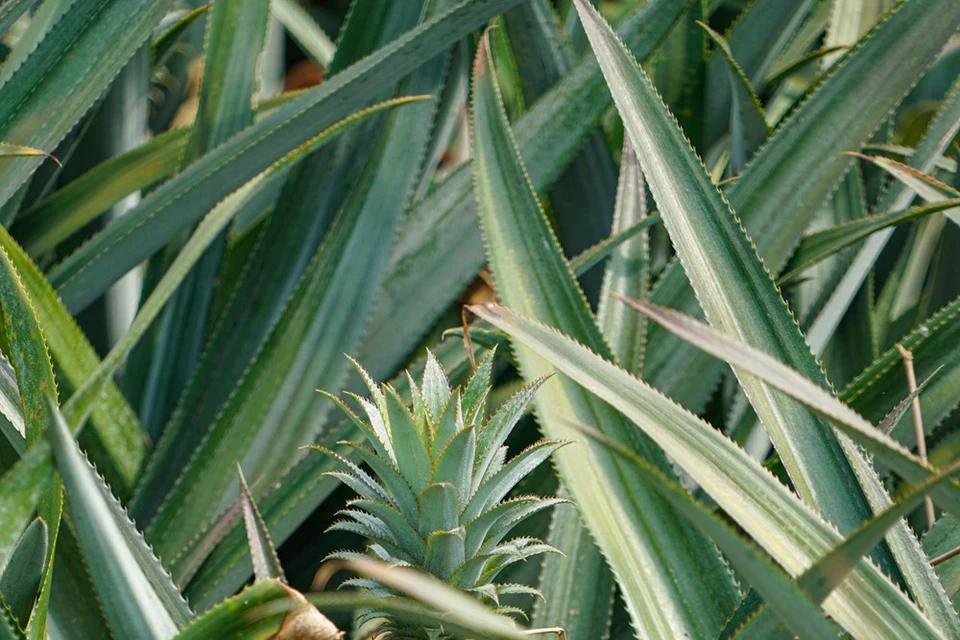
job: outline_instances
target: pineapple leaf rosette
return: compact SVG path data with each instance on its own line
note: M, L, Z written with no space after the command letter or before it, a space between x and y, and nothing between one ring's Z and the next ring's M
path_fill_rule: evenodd
M345 517L330 528L353 532L369 539L368 554L381 560L424 570L455 587L474 594L505 613L517 610L500 604L500 596L507 594L541 595L536 589L525 585L499 583L496 578L510 563L557 550L535 537L510 537L511 531L525 519L564 500L527 494L505 499L519 483L565 443L553 440L540 440L508 460L506 442L543 380L538 380L521 388L488 417L486 409L493 363L493 352L488 352L467 384L452 390L439 361L430 353L420 385L410 376L412 403L408 406L390 385L377 385L360 366L356 365L368 386L371 399L350 394L367 416L366 422L340 400L328 395L366 434L369 446L349 442L370 472L334 452L318 447L314 448L339 459L345 468L330 473L359 494L340 514ZM388 598L392 593L387 587L371 580L353 579L345 583ZM350 557L353 552L338 552L330 558Z

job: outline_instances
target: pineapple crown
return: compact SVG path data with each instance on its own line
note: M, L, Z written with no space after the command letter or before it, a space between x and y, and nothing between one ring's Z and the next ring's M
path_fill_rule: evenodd
M339 399L329 396L365 432L370 448L357 443L341 443L352 447L371 473L333 451L322 450L343 462L344 469L330 473L359 494L340 514L345 517L330 528L354 532L370 540L369 553L382 560L424 570L452 585L490 601L502 611L517 611L500 605L499 596L510 593L540 595L529 586L495 583L496 576L511 563L556 549L533 537L506 539L516 525L527 518L565 500L528 495L503 500L515 486L565 443L541 439L508 461L505 442L544 380L533 381L514 394L488 419L486 413L494 351L487 353L466 385L452 390L438 359L429 352L420 387L407 373L413 403L408 407L390 384L378 386L358 364L354 363L370 389L370 400L349 393L365 412L369 422L364 422ZM347 583L387 596L391 592L378 583L357 579ZM342 552L331 557L343 557L351 554Z

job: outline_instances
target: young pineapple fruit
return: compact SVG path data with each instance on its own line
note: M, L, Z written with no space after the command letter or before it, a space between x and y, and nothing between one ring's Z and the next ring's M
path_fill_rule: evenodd
M516 484L544 462L562 443L542 439L508 461L505 443L542 381L523 387L487 419L485 410L494 356L489 351L466 386L451 390L446 374L433 354L429 354L420 387L408 374L413 404L408 407L390 385L379 386L357 365L369 388L371 400L352 395L365 412L369 422L365 422L339 400L329 395L364 432L371 447L349 442L371 473L329 450L323 451L340 459L346 469L332 473L359 494L341 514L346 517L330 528L358 533L370 540L368 554L388 562L413 567L429 573L455 587L472 593L503 612L516 612L514 608L499 605L501 594L539 594L536 589L522 585L497 583L496 578L508 564L556 549L529 536L507 539L512 529L521 521L562 500L529 495L503 500ZM384 597L392 594L386 587L370 580L354 580L349 583ZM394 634L404 637L437 637L435 632L419 634L408 628L393 628Z

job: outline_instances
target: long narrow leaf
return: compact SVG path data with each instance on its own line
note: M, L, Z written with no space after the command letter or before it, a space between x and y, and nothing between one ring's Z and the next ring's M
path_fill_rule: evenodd
M562 477L617 578L635 629L642 635L671 637L681 633L696 635L709 633L723 622L736 595L712 544L690 531L680 532L673 511L644 484L631 478L617 463L594 446L575 454L563 449L556 456ZM499 295L506 302L560 326L602 353L610 352L568 268L530 184L509 129L487 49L481 45L474 64L473 140L475 151L475 191L480 218ZM548 380L535 399L539 421L548 437L560 439L575 435L564 420L599 423L614 438L635 447L654 464L668 468L661 452L645 438L637 438L614 410L572 386ZM518 359L525 378L529 381L550 373L551 368L531 352L518 347ZM682 545L663 546L665 541L682 541ZM650 593L664 594L661 599L651 600ZM585 452L593 461L584 465Z
M54 33L43 39L0 90L4 98L0 103L0 141L51 151L73 127L79 119L101 95L126 62L149 36L152 28L171 4L171 0L93 0L73 3L60 20ZM26 159L5 169L0 179L0 203L6 203L43 160Z
M467 0L401 37L375 55L364 59L235 136L147 197L137 208L115 222L58 266L50 275L67 307L73 310L81 309L103 292L106 287L185 228L194 223L218 201L284 155L338 121L368 104L366 87L402 77L443 51L467 33L519 0Z
M92 466L84 458L58 410L51 404L50 410L54 415L53 424L48 432L59 470L62 476L75 527L96 587L112 629L118 636L144 638L171 638L192 619L192 614L169 577Z
M495 305L471 308L475 313L537 352L563 373L621 411L663 448L731 517L793 576L798 576L843 540L842 536L726 437L658 392L567 337ZM847 581L823 604L828 613L852 635L865 638L898 638L902 635L936 637L941 635L910 601L866 559L862 559Z

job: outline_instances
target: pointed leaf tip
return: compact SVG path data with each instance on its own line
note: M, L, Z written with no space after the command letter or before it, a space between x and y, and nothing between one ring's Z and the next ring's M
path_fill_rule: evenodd
M238 462L237 471L241 492L240 497L246 532L256 581L260 581L272 578L284 580L283 571L268 529L258 509L244 477L240 464Z

